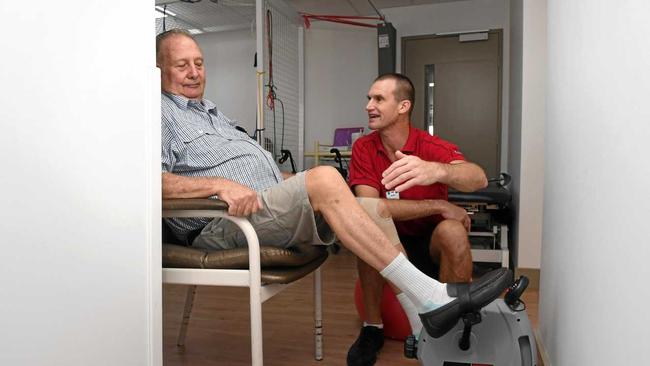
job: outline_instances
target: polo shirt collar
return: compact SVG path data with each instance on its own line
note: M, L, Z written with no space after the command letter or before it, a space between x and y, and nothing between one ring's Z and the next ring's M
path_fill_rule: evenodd
M215 110L215 114L218 107L214 103L204 98L201 102L196 101L185 97L180 95L173 94L164 92L164 94L168 96L179 108L183 110L188 110L189 106L195 104L202 103L206 110L209 111Z
M405 153L414 153L417 149L418 134L418 130L409 123L409 134L406 142L404 146L399 150ZM377 151L382 153L387 156L388 155L386 152L378 132L374 132L374 141Z
M411 154L415 152L417 148L418 134L418 130L414 128L410 123L409 125L409 135L405 144L400 151L404 152L405 153L411 153Z
M372 136L373 142L375 146L376 151L378 154L381 153L387 156L387 154L384 147L380 137L379 132L375 131L369 136Z

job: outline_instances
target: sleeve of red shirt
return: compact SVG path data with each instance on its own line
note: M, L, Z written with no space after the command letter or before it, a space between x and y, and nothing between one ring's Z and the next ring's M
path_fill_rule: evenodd
M445 155L446 155L442 162L443 163L449 163L453 161L466 160L464 156L460 150L459 150L458 146L450 142L446 141L442 139L438 139L437 143L446 151Z
M352 147L352 155L349 168L349 184L351 188L357 185L367 185L376 189L381 193L381 183L373 168L374 167L373 158L373 150L367 148L373 144L369 141L358 140Z

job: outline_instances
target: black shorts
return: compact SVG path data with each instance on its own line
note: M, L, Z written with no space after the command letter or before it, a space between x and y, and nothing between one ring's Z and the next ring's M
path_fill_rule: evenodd
M431 258L429 251L430 242L433 229L431 231L421 236L415 236L399 235L401 242L407 253L409 260L421 271L430 277L438 279L439 275L439 263L434 262Z

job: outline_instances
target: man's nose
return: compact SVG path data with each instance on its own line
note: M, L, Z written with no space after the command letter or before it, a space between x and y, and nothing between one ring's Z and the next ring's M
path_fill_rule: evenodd
M198 70L196 66L194 65L190 65L187 76L188 78L193 79L197 77L198 77Z
M367 104L366 105L366 111L370 111L372 108L373 110L372 101L373 100L369 100Z

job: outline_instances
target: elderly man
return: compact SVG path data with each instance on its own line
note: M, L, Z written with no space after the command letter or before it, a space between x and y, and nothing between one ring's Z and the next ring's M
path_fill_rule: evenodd
M361 200L366 209L361 206L337 171L330 167L318 167L284 180L271 155L245 134L236 130L232 122L211 102L203 98L205 83L204 60L199 46L189 34L175 29L161 34L156 39L157 64L162 74L162 198L192 198L217 196L229 204L229 214L248 218L258 233L261 243L286 247L301 243L327 244L332 242L335 234L346 247L406 294L418 311L434 330L448 331L460 314L457 286L440 283L417 270L395 246L398 239L391 219L381 201L369 199ZM193 246L215 249L243 246L245 241L240 231L226 220L216 219L211 221L199 219L177 219L168 221L177 236ZM481 293L484 289L473 286L467 290L474 296Z
M374 132L357 140L354 144L350 169L350 184L358 197L382 198L394 220L401 242L407 250L410 259L421 269L431 267L431 259L440 264L440 280L444 282L470 282L472 273L472 261L468 235L470 220L464 209L447 202L447 185L462 191L473 191L486 186L487 180L481 167L467 161L455 145L413 127L410 121L414 100L414 89L410 79L400 74L386 74L377 78L370 88L366 108L369 120L368 125ZM364 302L365 314L364 325L357 340L348 351L348 365L373 365L383 344L383 326L380 309L384 278L373 268L360 258L358 268ZM419 335L422 325L416 311L406 295L397 291L397 297L405 311L415 335Z

